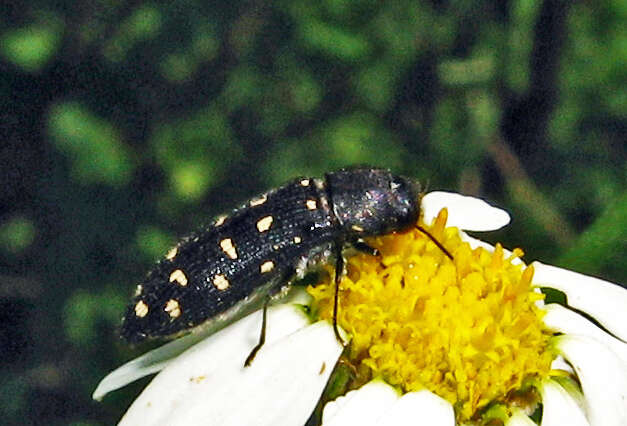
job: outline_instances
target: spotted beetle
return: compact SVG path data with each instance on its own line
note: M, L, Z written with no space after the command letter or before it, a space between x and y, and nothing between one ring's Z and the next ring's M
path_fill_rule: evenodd
M333 324L337 339L343 343L337 328L338 295L339 283L344 266L343 250L350 246L377 256L377 251L366 244L362 238L408 229L416 225L420 212L420 189L416 182L383 169L360 167L343 169L325 174L324 179L300 178L251 200L228 216L221 216L211 225L185 238L169 251L138 287L123 319L121 334L128 342L135 343L148 338L169 336L184 332L216 318L226 320L247 307L263 304L263 318L259 342L245 361L248 366L265 341L267 303L271 297L287 286L294 277L302 278L306 271L316 264L334 257L336 269ZM447 250L424 229L418 227L451 258Z

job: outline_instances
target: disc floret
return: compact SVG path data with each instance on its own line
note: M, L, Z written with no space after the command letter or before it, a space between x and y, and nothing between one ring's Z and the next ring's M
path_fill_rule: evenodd
M459 421L469 420L488 404L505 400L509 394L520 389L526 379L548 376L554 355L548 345L551 334L542 323L542 311L536 305L544 296L532 287L533 267L525 265L520 259L523 253L519 248L507 254L499 243L493 252L480 247L472 249L468 242L464 242L458 228L446 227L447 212L444 208L431 226L419 223L453 254L453 261L422 233L416 230L373 238L367 243L380 250L380 258L358 253L348 259L348 274L341 280L338 324L352 336L349 356L362 381L378 377L406 392L427 389L447 400L455 407ZM330 280L307 289L314 299L314 312L322 319L332 319L334 285Z

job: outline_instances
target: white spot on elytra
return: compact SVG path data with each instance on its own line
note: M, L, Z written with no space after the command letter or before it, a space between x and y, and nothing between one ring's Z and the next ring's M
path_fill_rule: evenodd
M174 299L170 299L166 304L164 310L168 313L171 318L175 318L179 317L181 313L181 309L179 303Z
M230 283L226 277L222 274L218 274L214 276L213 281L214 286L219 290L226 290L230 285Z
M303 179L300 181L300 185L304 187L305 187L309 186L310 182L310 180L308 179Z
M256 225L259 232L264 232L270 229L271 226L273 221L273 217L271 216L265 216L258 221Z
M298 236L295 236L293 239L294 243L297 244L301 243L302 242L302 238Z
M220 226L224 223L227 218L227 216L226 215L222 215L217 218L215 224L213 225L217 227Z
M260 272L263 273L269 272L273 270L275 265L273 261L267 261L260 265Z
M306 204L307 209L311 210L315 210L317 208L317 204L316 200L308 200L307 199Z
M267 201L267 194L264 194L258 198L254 199L250 201L250 205L251 207L263 204Z
M167 258L165 259L171 260L176 256L178 252L178 248L176 247L172 247L167 253L165 257Z
M149 310L148 306L145 302L141 301L137 302L137 303L134 308L136 316L142 318L146 316Z
M237 259L238 255L235 247L231 239L229 238L225 238L227 239L223 239L220 243L222 250L226 253L229 258L233 259Z
M176 282L180 285L182 286L186 286L188 282L188 280L186 276L182 270L178 269L177 269L170 274L169 281L172 282Z
M356 231L359 232L363 232L364 230L364 228L358 225L352 225L351 228Z

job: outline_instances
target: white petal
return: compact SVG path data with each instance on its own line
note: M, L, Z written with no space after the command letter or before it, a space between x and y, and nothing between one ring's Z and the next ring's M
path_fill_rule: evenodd
M578 403L576 399L572 396L559 384L551 380L544 380L540 389L543 405L542 426L561 426L565 425L572 426L589 426L585 413Z
M491 253L495 251L495 247L489 243L483 241L479 239L473 237L469 235L464 232L460 232L460 236L463 241L469 243L471 249L475 249L481 247Z
M514 409L512 415L505 423L506 426L537 426L535 422L525 414L522 410L518 409Z
M490 231L499 229L507 225L510 221L510 216L506 211L492 206L481 199L456 193L435 191L425 195L422 200L422 209L424 222L428 224L434 219L442 208L446 207L448 210L448 217L447 226L455 226L462 230L477 231Z
M533 281L535 285L550 287L564 292L567 296L568 305L588 314L623 341L627 341L627 290L618 285L605 281L557 267L544 264L537 261L533 263L535 270Z
M448 402L426 390L408 393L400 397L397 390L380 380L375 380L354 391L350 392L334 401L328 403L324 408L322 425L327 426L333 426L351 424L385 426L390 425L414 425L455 426L455 418L452 405Z
M620 359L609 349L597 341L588 337L571 335L563 335L555 339L556 347L573 366L577 374L582 387L586 405L587 417L592 426L622 426L627 425L627 369Z
M392 387L379 380L375 380L363 386L357 390L349 392L344 396L340 397L334 401L327 403L323 412L323 418L322 425L327 426L359 425L361 426L376 425L378 420L399 398L398 392Z
M290 304L268 309L268 331L266 343L257 355L251 367L243 367L243 362L259 337L260 311L241 320L193 347L171 362L149 385L135 401L122 420L120 425L194 425L209 424L218 426L229 425L287 425L304 424L314 407L342 350L334 335L332 327L325 321L301 328L307 321L299 311Z
M237 319L237 313L232 317L227 316L224 320L218 319L209 322L191 334L184 336L146 353L126 363L107 375L98 385L92 396L96 400L100 400L107 394L143 377L161 371L171 360L185 351L190 347L225 328L229 329L228 323L229 319ZM302 305L308 304L312 298L303 290L293 289L283 301L287 304ZM305 318L298 312L294 322L286 322L288 329L277 328L272 331L274 336L279 339L281 330L286 334L306 325ZM260 320L252 314L245 318L234 322L247 321L253 323ZM242 327L242 332L251 326L244 323L234 328ZM223 331L221 335L233 333L232 327L229 331ZM240 336L234 336L235 339L241 341ZM262 315L259 311L256 316Z
M551 369L554 370L562 370L570 374L575 375L575 372L570 364L568 364L566 360L560 355L559 355L555 357L555 358L551 363Z
M386 414L377 425L380 426L401 426L405 425L410 426L428 425L433 426L455 426L455 417L452 405L447 401L427 390L423 390L416 392L411 392L404 395L391 406Z
M92 396L96 400L100 400L107 394L139 379L145 376L161 371L174 358L207 336L204 334L192 334L182 337L146 353L139 357L132 360L121 366L104 377L98 385Z
M573 334L585 336L595 339L613 351L623 362L627 369L627 344L613 337L579 314L557 304L549 304L544 307L547 313L543 318L544 323L550 330L560 332L566 334Z

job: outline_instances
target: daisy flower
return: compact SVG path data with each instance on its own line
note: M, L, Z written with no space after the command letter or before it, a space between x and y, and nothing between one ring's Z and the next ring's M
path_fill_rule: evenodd
M380 250L380 257L357 254L348 258L346 273L341 282L338 322L350 343L344 349L335 337L331 323L334 292L332 269L317 285L293 291L286 303L269 308L266 342L249 368L242 365L258 338L261 311L254 313L216 332L210 329L201 334L191 334L152 351L115 370L102 381L94 393L96 399L145 375L161 371L138 397L121 420L120 425L315 425L494 424L517 425L627 425L627 291L618 285L542 263L524 264L520 248L509 252L500 245L493 246L467 235L464 231L491 231L508 224L509 214L478 199L451 193L433 192L423 196L421 224L454 256L452 261L426 236L415 230L370 239L368 243ZM542 288L552 288L566 295L566 304L546 303Z

